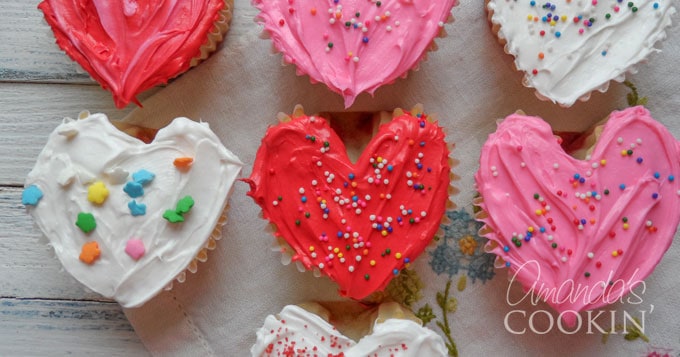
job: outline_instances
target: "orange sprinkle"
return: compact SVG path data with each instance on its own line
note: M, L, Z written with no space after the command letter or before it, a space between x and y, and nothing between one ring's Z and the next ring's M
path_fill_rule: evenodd
M193 158L189 157L180 157L175 159L173 163L176 168L181 169L187 169L191 166L193 162Z
M355 181L354 180L351 184L351 186L355 188L356 186L357 188L357 182Z
M314 7L312 8L311 8L310 12L312 15L316 15L317 11L318 10Z
M542 58L543 60L545 56L543 52L539 52L538 54L538 58L542 60Z
M85 243L82 247L81 253L79 259L83 262L90 265L94 263L100 256L101 251L100 250L97 241L93 241L91 242Z

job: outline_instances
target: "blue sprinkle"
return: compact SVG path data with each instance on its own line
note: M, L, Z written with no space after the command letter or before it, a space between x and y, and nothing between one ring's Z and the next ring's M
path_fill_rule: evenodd
M400 215L398 218L397 216L397 221L400 222L402 222L402 218Z
M505 266L509 268L511 264L509 263L511 262L507 262L506 261Z
M668 178L669 181L672 182L673 182L675 178L674 177L673 175L670 175Z
M426 141L421 141L420 144L421 147L424 147L426 143L424 142Z
M130 182L127 182L123 189L125 193L126 193L132 198L136 198L141 196L144 194L144 190L141 184L133 181L128 181Z
M330 211L330 209L328 208L326 208L322 211L326 214L328 214Z
M348 176L348 177L350 180L354 180L355 176L355 175L354 173L350 173Z
M43 192L35 185L30 185L23 190L22 197L22 204L27 206L29 205L36 206L43 196Z
M532 7L536 5L536 2L533 0L531 1L530 2L530 6L532 6Z
M376 226L376 230L380 230L379 231L383 229L383 225L381 224L377 224Z
M132 174L132 180L144 186L148 185L155 178L155 174L146 170L142 169Z
M504 252L508 252L510 249L510 247L506 245L506 246L503 247Z
M541 233L545 233L546 230L545 227L542 227L539 229Z
M584 225L587 223L586 219L581 219L580 222L583 226Z
M525 241L528 242L531 240L531 235L526 235L524 238Z
M408 264L409 262L410 264L410 258L404 258L404 263Z
M586 179L585 181L585 178L581 177L579 180L579 181L581 184L585 183Z
M393 231L393 227L391 226L387 228L388 233L392 233Z
M621 190L624 190L626 186L624 185L626 184L620 184L619 187Z
M337 233L337 237L340 238L344 237L343 236L343 235L342 231L338 231Z
M652 196L653 199L657 199L659 195L658 193L653 193Z
M423 167L422 163L418 163L417 166L417 167L419 170L423 168Z
M396 269L393 269L393 273L394 275L398 275L399 272L398 269L394 268Z
M606 56L607 55L607 51L605 50L604 49L601 53L602 56Z
M654 175L655 178L658 179L660 178L660 174L657 172L655 172Z
M573 177L576 181L577 180L581 177L580 176L577 172L576 175L575 173Z
M304 203L308 202L307 201L307 197L306 196L302 196L301 198L301 202Z
M346 189L349 185L347 182L344 182L343 185Z
M424 121L420 121L420 127L423 128L425 127L425 122Z
M556 37L559 38L561 37L561 32L557 31L555 34Z
M142 203L138 203L134 200L133 200L128 203L128 206L132 215L132 216L136 216L145 215L146 213L146 205Z
M357 197L356 195L352 197L352 201L357 202L358 200L358 195Z
M367 37L363 37L362 41L364 42L362 43L367 43L369 42L369 38Z
M637 163L641 163L643 162L643 158L641 157L639 157L636 159Z
M408 209L407 211L408 215L411 215L412 213L412 209Z
M392 165L388 165L387 168L388 172L392 172L393 171L393 167Z
M654 3L653 6L654 9L658 9L659 8L659 4L658 3Z

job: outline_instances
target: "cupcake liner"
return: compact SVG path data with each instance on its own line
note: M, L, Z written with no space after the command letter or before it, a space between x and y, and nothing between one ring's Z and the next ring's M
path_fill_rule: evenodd
M234 0L224 0L224 8L219 13L219 17L217 21L215 21L213 28L208 34L206 43L200 47L200 52L199 56L195 57L191 60L190 68L197 66L201 62L208 58L210 54L216 51L217 47L223 40L229 29L231 20L233 15L232 11L234 7Z

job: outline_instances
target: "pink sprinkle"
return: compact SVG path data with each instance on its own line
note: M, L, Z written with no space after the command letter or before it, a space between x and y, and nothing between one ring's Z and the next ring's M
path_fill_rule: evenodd
M145 253L145 247L142 240L131 238L126 243L125 251L130 257L136 261L140 259Z
M326 40L330 37L329 36L328 33L324 33L323 35L323 39Z
M583 34L584 33L584 29L582 28L579 29L579 34Z
M615 6L614 9L615 12L619 12L620 8L619 6Z
M597 5L598 1L597 3L597 0L592 0L592 5L595 5L593 6Z

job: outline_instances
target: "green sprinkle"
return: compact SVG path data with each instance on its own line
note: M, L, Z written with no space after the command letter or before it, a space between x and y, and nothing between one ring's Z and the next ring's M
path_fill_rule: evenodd
M80 212L77 217L77 222L76 220L75 225L79 227L84 233L88 233L92 231L96 228L96 221L94 217L91 213L86 213Z
M176 211L177 213L182 215L189 212L192 208L193 207L195 202L191 196L186 196L181 199L178 202L176 206Z
M184 217L179 213L174 210L169 210L164 211L163 218L165 219L171 223L180 223L185 221Z

